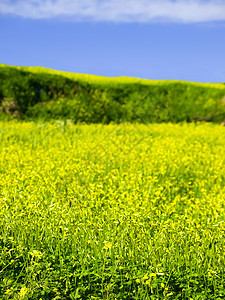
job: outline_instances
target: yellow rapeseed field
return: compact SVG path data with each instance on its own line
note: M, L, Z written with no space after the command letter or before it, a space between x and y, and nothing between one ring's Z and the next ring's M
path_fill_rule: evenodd
M137 125L133 124L107 125L74 125L68 122L42 123L44 124L14 122L0 122L0 291L1 299L174 299L225 299L224 283L225 217L225 126L210 124L165 124Z

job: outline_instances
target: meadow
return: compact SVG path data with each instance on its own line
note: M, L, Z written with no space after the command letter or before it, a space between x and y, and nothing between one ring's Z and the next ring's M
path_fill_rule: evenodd
M113 122L118 124L126 121L132 123L161 123L170 122L175 123L182 122L205 121L219 123L225 121L225 84L221 83L206 83L188 82L176 80L148 80L133 78L122 77L112 78L102 77L86 74L69 73L37 67L25 67L11 66L0 64L0 120L15 118L25 120L37 120L48 121L61 119L62 120L71 120L75 123L80 123L84 122L90 124L95 123L108 124Z
M177 84L182 83L187 83L186 81L176 80L157 80L143 79L132 77L123 76L117 77L110 77L100 76L89 74L78 73L61 71L37 66L33 67L16 66L8 65L0 63L0 68L4 68L15 69L19 71L27 72L35 74L45 74L61 76L70 79L74 81L79 81L91 84L103 85L106 86L111 85L118 86L118 84L139 84L153 86L157 84L158 85L172 84L175 83ZM189 84L200 87L204 87L209 88L209 87L219 89L225 89L224 84L218 83L207 83L193 82L189 82Z
M63 121L46 122L44 123L13 121L0 121L0 289L1 299L119 299L155 299L212 299L217 300L225 298L225 240L224 236L225 232L225 127L215 124L196 123L164 124L98 124L86 125Z

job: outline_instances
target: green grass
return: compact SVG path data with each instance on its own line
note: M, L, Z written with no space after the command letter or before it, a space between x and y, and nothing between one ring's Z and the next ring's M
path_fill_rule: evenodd
M194 82L178 80L156 80L142 79L130 77L120 76L122 77L110 77L100 76L88 74L77 73L61 71L56 70L37 66L33 67L13 66L2 64L0 64L0 67L9 67L28 72L37 73L45 73L55 75L59 75L77 81L83 81L88 83L104 85L132 84L153 85L161 85L179 83L187 83L195 86L202 87L208 87L212 88L225 89L225 85L222 83L206 83Z
M0 118L16 118L30 120L71 120L75 123L103 123L103 124L128 122L151 123L173 122L174 123L186 121L186 122L205 121L219 123L225 120L225 84L193 83L192 82L159 80L146 80L131 78L109 78L90 75L61 72L37 67L19 67L0 65Z
M0 122L0 294L2 299L155 299L225 299L224 283L225 217L224 213L225 183L225 127L213 124L166 124L74 125L68 122L42 123L20 123L15 122Z

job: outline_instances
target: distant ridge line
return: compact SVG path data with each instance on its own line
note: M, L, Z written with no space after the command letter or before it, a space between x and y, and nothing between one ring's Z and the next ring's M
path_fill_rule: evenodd
M13 68L21 70L28 72L37 73L44 73L58 75L69 78L70 79L103 85L108 84L134 84L153 85L157 84L158 85L162 85L174 83L186 83L191 84L196 86L216 88L221 89L225 89L225 83L205 83L189 81L179 80L161 80L143 79L132 77L121 76L117 77L110 77L80 73L68 72L64 71L60 71L48 68L37 66L27 67L29 66L17 66L4 64L0 63L0 67L6 67Z

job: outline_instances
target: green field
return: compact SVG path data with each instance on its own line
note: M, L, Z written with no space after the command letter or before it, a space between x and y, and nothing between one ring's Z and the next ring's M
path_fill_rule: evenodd
M80 74L64 72L38 67L19 67L0 64L0 119L2 120L15 118L25 120L51 121L52 120L70 120L74 123L99 123L104 124L129 122L132 123L159 123L170 122L174 123L203 121L219 123L225 121L225 84L221 83L206 83L188 82L176 80L148 80L124 77L110 78L84 74Z
M75 125L71 122L57 121L50 123L19 122L15 121L7 122L2 121L0 125L0 289L1 299L92 299L172 299L213 299L217 300L225 298L225 255L225 146L225 127L214 124L145 124Z
M31 67L13 66L2 64L0 62L0 68L5 68L5 67L21 71L39 74L44 74L57 75L65 77L76 81L80 81L93 84L107 85L130 84L154 85L156 84L161 85L177 83L187 83L186 81L176 80L156 80L142 79L131 77L122 76L120 77L110 77L100 76L88 74L77 73L61 71L56 70L42 67ZM218 83L209 83L191 82L187 82L190 84L195 86L211 88L225 89L224 84Z

